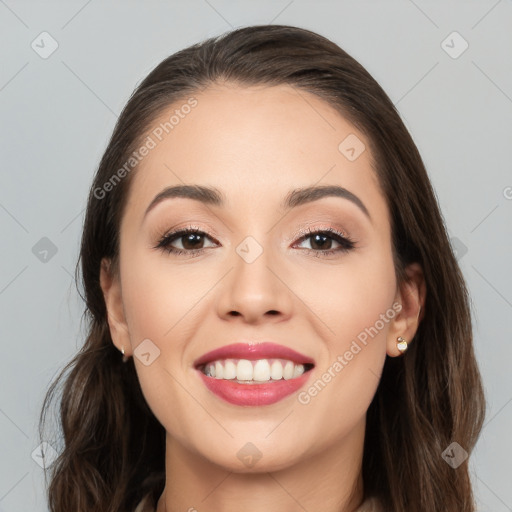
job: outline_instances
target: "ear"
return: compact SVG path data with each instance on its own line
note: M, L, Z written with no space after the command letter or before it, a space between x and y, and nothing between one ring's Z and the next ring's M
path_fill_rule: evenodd
M401 283L399 283L395 299L395 303L401 304L401 309L392 320L388 333L387 344L387 354L391 357L395 357L402 354L397 347L397 338L401 336L410 344L416 334L422 315L424 308L426 296L426 287L422 267L417 263L412 263L406 267L405 271L406 275L406 279Z
M124 312L119 274L113 271L110 259L103 258L101 262L100 273L100 284L103 294L107 310L107 317L112 340L114 344L120 352L124 349L125 353L125 357L132 356L132 350L127 323Z

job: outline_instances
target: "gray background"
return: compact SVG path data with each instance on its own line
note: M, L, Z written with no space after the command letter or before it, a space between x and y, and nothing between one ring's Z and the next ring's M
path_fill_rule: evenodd
M507 429L512 425L512 389L510 373L512 354L512 280L510 269L512 202L512 172L510 154L512 138L512 0L450 2L440 1L245 1L209 0L116 3L97 0L47 2L0 0L0 77L1 156L0 221L2 242L0 280L1 343L0 376L0 512L44 511L43 472L37 461L37 419L43 395L52 376L67 362L83 341L82 306L72 280L88 188L118 115L136 84L163 58L185 46L236 27L266 23L289 24L309 28L333 40L363 64L393 99L421 152L435 188L472 297L476 352L484 379L489 409L484 429L470 464L480 511L512 511L511 463L512 447ZM59 46L46 60L39 55L52 48L49 36L39 36L46 30ZM463 40L450 34L456 30L470 46L456 59L452 57L463 48Z

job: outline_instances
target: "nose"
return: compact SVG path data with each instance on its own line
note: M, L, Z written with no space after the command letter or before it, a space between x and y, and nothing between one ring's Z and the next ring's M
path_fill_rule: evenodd
M293 294L286 284L286 277L275 259L270 258L269 252L265 249L254 261L241 256L235 251L233 258L233 268L221 283L220 297L217 304L219 316L225 320L242 322L256 325L268 322L278 323L287 319L292 315Z

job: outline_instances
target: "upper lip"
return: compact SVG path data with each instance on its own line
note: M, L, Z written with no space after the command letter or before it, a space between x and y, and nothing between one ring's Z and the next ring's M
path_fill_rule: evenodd
M235 343L218 348L204 354L194 361L194 366L197 367L213 361L227 359L245 359L252 360L276 358L289 360L297 364L315 364L313 359L288 347L271 342L261 342L259 343Z

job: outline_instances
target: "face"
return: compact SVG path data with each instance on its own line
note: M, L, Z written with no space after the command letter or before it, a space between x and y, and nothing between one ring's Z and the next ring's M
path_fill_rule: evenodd
M290 466L327 450L335 450L364 429L365 413L375 393L386 354L393 356L396 336L405 335L406 322L399 313L402 297L393 266L389 212L372 167L368 139L327 104L317 97L287 86L242 88L234 85L217 85L194 96L197 102L192 108L182 108L187 101L172 106L155 121L149 134L154 143L134 174L120 229L120 273L109 281L102 270L102 279L113 342L132 356L146 401L177 447L233 471L274 470ZM205 353L235 343L252 346L268 341L300 353L294 356L281 352L246 359L267 359L272 370L273 359L291 360L294 365L309 360L315 365L299 377L301 384L285 396L270 389L294 378L264 384L268 392L256 390L262 384L234 384L253 391L234 391L235 403L215 393L204 383L207 378L195 364ZM221 200L217 202L178 196L154 198L167 188L185 184L213 188ZM296 192L302 188L337 186L337 193L303 196ZM161 127L177 109L181 114L169 134ZM252 452L262 454L254 469L244 462L243 456ZM240 357L231 357L236 371L239 367ZM228 357L219 358L225 372ZM266 362L259 364L265 376ZM197 233L179 233L189 228Z

